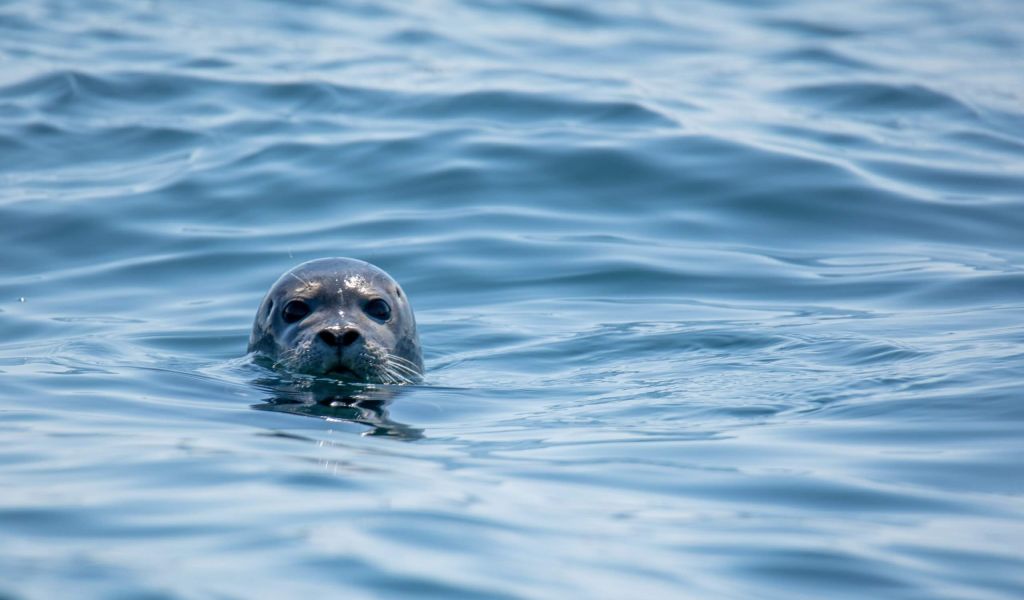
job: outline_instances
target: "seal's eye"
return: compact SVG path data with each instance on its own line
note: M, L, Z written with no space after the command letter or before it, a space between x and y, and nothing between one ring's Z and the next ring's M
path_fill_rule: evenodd
M367 314L376 319L382 321L388 321L391 315L391 309L387 302L378 298L370 300L364 307L364 310Z
M301 300L292 300L286 304L282 311L282 317L286 323L294 323L306 317L310 312L310 306Z

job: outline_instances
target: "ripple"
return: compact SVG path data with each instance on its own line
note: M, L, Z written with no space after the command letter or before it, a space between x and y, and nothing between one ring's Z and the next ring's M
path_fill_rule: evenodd
M574 4L566 1L381 3L152 3L43 1L0 6L0 241L1 463L4 467L0 596L133 595L200 597L298 596L835 598L857 596L1015 598L1023 582L1020 453L1024 273L1019 28L1013 1L809 5L806 1ZM364 387L279 372L243 354L256 305L279 273L307 259L341 255L368 259L393 273L413 301L428 368L425 385Z
M412 114L436 118L475 119L508 119L519 122L525 121L533 123L539 121L556 120L585 123L590 122L614 126L675 128L675 121L640 103L623 101L572 100L539 93L505 90L478 90L459 94L438 96L411 107Z
M849 114L884 115L885 113L911 111L916 119L920 113L957 120L976 121L981 118L976 110L950 94L919 84L901 84L865 81L861 82L843 82L825 83L792 87L781 93L781 97L787 100Z

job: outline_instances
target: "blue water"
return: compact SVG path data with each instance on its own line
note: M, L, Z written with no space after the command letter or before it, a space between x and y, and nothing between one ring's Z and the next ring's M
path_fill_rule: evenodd
M0 2L0 594L2 598L452 598L1017 599L1024 591L1024 9L1018 0L817 2L811 0L575 3L560 1L187 2L86 0ZM428 371L423 386L351 390L270 371L243 357L254 310L279 273L307 259L345 255L374 262L401 282L416 308ZM319 402L340 393L361 400L350 406Z

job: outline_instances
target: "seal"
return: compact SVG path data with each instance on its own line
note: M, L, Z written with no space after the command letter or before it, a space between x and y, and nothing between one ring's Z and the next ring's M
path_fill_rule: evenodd
M281 276L265 296L257 312L247 351L272 359L275 366L292 372L315 375L332 375L348 381L390 384L416 383L422 379L423 363L413 310L402 288L384 271L370 263L350 258L324 258L302 263Z

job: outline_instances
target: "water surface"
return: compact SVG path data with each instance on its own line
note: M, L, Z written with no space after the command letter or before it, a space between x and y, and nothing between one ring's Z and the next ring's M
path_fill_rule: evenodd
M546 598L1019 598L1024 592L1024 233L1024 12L1018 2L557 2L134 2L0 2L0 597L236 598L273 597ZM252 316L267 288L286 268L322 256L354 256L380 265L401 282L416 308L428 371L420 387L362 389L275 374L243 357Z

